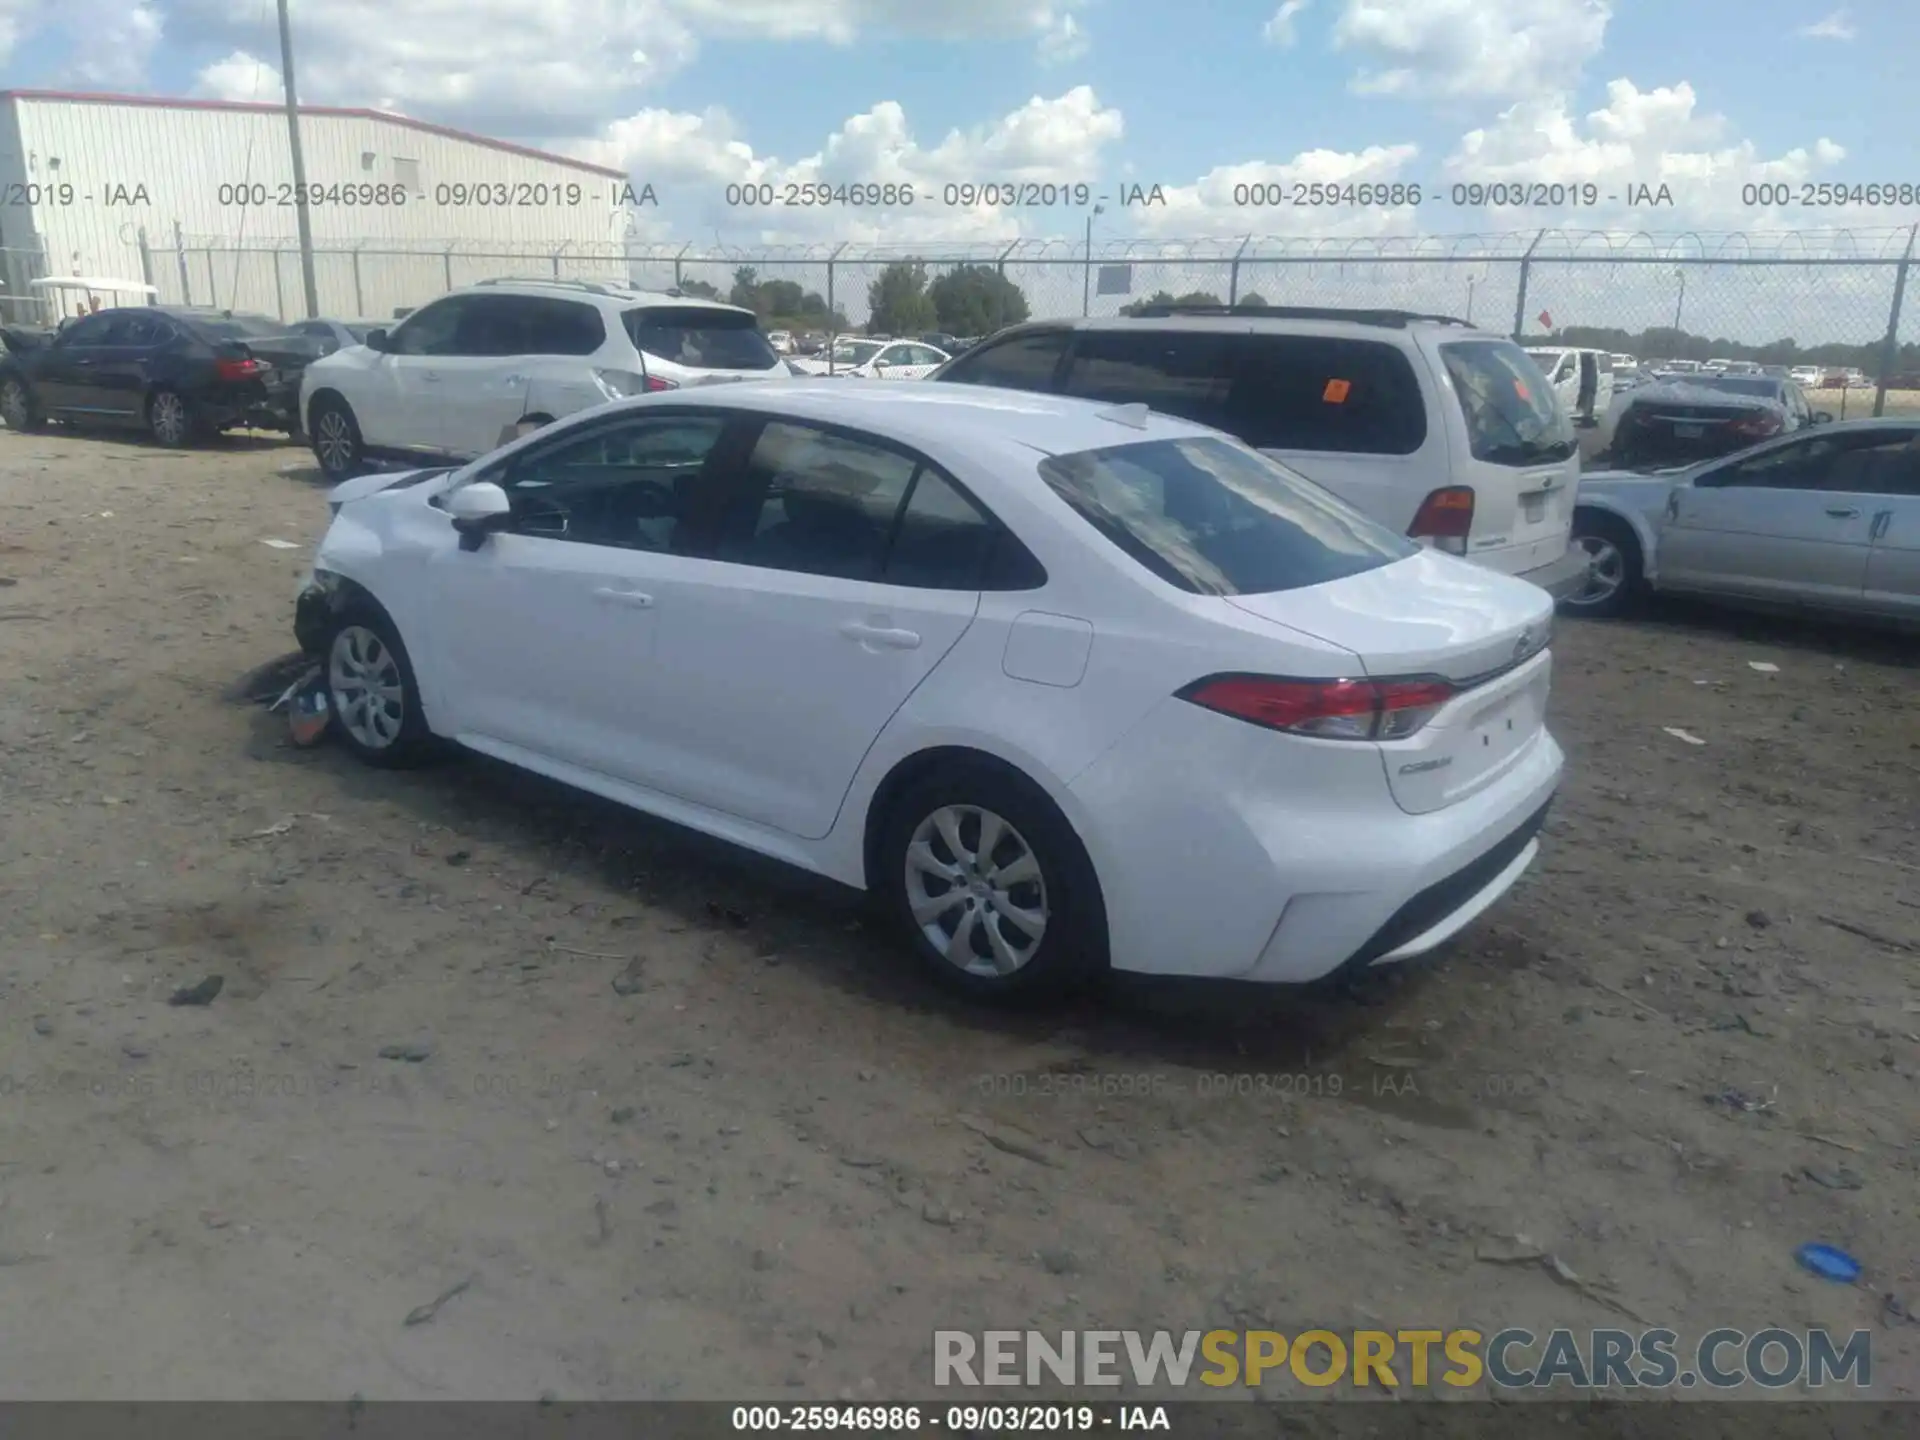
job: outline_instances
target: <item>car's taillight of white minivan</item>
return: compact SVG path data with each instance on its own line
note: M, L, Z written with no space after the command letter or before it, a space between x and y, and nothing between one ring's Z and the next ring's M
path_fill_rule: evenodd
M1248 675L1220 675L1196 682L1179 691L1180 698L1208 709L1267 728L1320 739L1375 741L1402 739L1417 733L1456 694L1453 685L1434 676L1387 680L1304 680Z
M1474 492L1470 487L1456 486L1434 490L1423 501L1408 530L1408 536L1444 552L1459 555L1465 555L1472 526L1475 506Z

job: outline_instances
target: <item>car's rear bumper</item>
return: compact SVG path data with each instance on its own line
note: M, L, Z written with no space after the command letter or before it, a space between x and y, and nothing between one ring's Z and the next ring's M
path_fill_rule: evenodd
M1548 564L1529 571L1521 572L1515 577L1529 582L1545 590L1557 601L1566 599L1580 592L1588 580L1592 563L1591 558L1584 550L1571 546L1560 558Z
M1378 746L1293 739L1170 701L1072 782L1077 821L1098 875L1107 913L1109 954L1115 970L1290 984L1314 983L1342 969L1410 958L1440 945L1496 901L1529 867L1534 837L1562 775L1565 759L1550 734L1541 730L1498 781L1454 804L1420 815L1401 809L1385 782Z

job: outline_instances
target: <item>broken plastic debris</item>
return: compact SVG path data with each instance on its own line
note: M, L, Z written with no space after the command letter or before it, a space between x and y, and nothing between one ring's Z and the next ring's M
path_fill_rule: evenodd
M1814 1274L1839 1283L1850 1283L1858 1278L1861 1272L1861 1265L1854 1257L1835 1247L1819 1243L1807 1243L1795 1251L1795 1257L1802 1267Z
M300 548L296 543L274 538L263 538L261 543L271 548L287 550Z
M1665 733L1691 745L1698 746L1704 746L1707 742L1703 739L1682 728L1676 727L1662 727Z
M305 748L318 744L325 734L330 716L327 691L323 688L311 688L304 691L293 700L289 708L289 733L294 745Z
M1750 669L1760 673L1770 674L1779 673L1780 667L1775 663L1760 661L1749 661L1748 665Z

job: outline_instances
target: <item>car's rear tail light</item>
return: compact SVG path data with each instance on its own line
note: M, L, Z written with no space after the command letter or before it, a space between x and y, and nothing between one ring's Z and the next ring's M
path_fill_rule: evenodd
M1179 692L1179 697L1210 710L1268 728L1316 738L1373 741L1405 738L1419 731L1456 693L1449 681L1430 677L1384 680L1331 679L1303 680L1247 675L1223 675L1196 682Z
M680 388L676 382L657 376L649 375L644 378L644 387L647 393L656 393L674 390Z
M244 359L226 358L216 358L215 363L216 374L219 379L227 381L245 380L256 377L267 368L257 359L249 357Z
M1783 428L1783 417L1776 412L1768 411L1739 417L1730 422L1727 433L1744 438L1763 438L1777 433Z
M596 367L593 372L603 391L615 397L628 397L642 394L655 387L649 383L649 377L639 372L617 369ZM661 388L669 388L666 382L661 382Z
M1456 486L1437 489L1425 498L1408 530L1409 538L1430 542L1433 547L1454 554L1465 554L1474 516L1475 497L1472 488Z

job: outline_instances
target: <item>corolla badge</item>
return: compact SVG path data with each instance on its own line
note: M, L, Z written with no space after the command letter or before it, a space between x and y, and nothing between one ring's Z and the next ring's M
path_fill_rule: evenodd
M1515 643L1512 659L1516 662L1524 660L1538 648L1536 633L1532 627L1524 628Z

